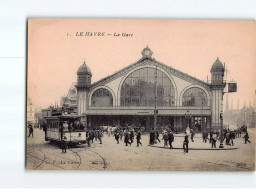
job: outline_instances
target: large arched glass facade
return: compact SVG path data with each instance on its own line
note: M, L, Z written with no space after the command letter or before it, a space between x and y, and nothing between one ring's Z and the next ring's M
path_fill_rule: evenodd
M112 95L109 90L108 90L104 88L99 88L101 89L97 89L92 95L91 100L91 106L94 107L112 107L113 105L113 99Z
M206 94L205 91L200 88L196 87L192 87L185 91L182 98L182 106L191 106L198 107L207 106L208 99Z
M121 93L120 106L130 106L147 107L151 107L155 105L155 96L156 92L155 87L155 78L157 78L157 107L167 107L174 106L175 99L174 96L174 87L170 79L162 71L146 67L148 68L143 68L136 70L129 75L125 80L122 85L121 89Z

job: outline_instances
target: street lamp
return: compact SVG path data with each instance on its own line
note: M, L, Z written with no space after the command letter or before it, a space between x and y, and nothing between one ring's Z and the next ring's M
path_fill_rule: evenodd
M203 129L203 105L204 101L203 103L204 99L202 96L201 102L202 100L202 105L201 118L201 132Z
M223 114L221 111L220 115L221 125L221 129L219 137L220 143L219 149L220 148L224 148L223 142L224 138L223 131L223 115L221 114Z
M157 125L157 116L158 112L157 107L157 66L156 64L155 71L154 80L155 90L154 105L154 130L155 134L154 139L154 143L156 143L156 139Z

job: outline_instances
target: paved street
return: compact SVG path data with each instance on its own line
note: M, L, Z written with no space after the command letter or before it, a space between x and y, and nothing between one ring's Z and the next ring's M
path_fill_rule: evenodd
M175 135L175 139L173 145L174 149L170 150L170 149L163 148L163 140L159 143L152 146L148 146L149 138L149 134L142 135L142 147L136 147L136 141L130 146L126 147L122 140L118 145L113 136L109 137L105 134L103 138L103 144L94 141L91 147L87 147L87 145L81 145L74 148L69 148L66 154L62 153L58 146L52 145L44 141L44 132L38 129L34 129L34 138L27 138L27 169L37 169L41 170L45 169L60 170L64 169L73 170L129 170L138 171L142 170L149 171L167 171L165 170L173 171L251 171L255 170L255 129L249 129L250 140L253 142L249 144L244 144L244 138L238 138L234 140L235 145L233 147L224 145L224 150L212 150L210 143L203 143L202 141L201 134L196 134L194 143L190 141L189 146L191 149L186 155L181 148L184 138L181 134ZM219 146L219 142L217 142L217 147Z

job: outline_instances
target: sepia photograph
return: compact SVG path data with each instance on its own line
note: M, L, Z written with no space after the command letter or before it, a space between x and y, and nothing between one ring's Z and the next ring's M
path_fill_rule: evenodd
M106 171L194 171L251 172L255 171L256 80L256 23L252 20L195 20L147 19L56 19L34 18L27 20L26 110L25 165L27 170L71 170Z

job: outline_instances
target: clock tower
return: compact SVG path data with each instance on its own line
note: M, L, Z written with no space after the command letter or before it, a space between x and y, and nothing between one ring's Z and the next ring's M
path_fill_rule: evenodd
M147 45L147 47L143 49L141 53L142 53L142 58L151 58L153 53L149 47Z

